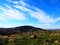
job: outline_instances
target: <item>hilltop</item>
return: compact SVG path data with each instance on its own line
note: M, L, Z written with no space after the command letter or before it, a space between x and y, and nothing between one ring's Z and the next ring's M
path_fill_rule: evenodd
M53 30L48 30L44 29L31 26L17 26L19 27L7 28L0 28L0 45L60 45L60 30L59 29Z
M48 30L40 28L39 28L32 26L17 26L19 27L7 28L0 28L0 35L9 35L16 34L20 34L28 32L32 32L33 33L39 31L40 34L42 31L42 35L44 33L48 33L46 32L51 33L55 33L53 32L57 33L55 32L60 32L60 30L59 29L53 30Z
M7 35L19 33L28 32L34 32L39 30L42 31L47 31L41 28L37 28L32 26L17 26L19 27L7 28L0 28L0 35Z

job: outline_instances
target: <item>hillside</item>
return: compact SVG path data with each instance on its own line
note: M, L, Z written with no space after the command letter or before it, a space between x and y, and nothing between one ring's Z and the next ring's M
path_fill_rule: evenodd
M42 31L47 31L41 28L37 28L32 26L19 26L19 27L7 28L0 28L0 35L9 35L18 33L29 32L34 32L39 30Z
M7 28L0 28L0 45L60 45L60 30L59 29L57 30L48 30L40 28L38 28L31 26L17 26L19 27Z

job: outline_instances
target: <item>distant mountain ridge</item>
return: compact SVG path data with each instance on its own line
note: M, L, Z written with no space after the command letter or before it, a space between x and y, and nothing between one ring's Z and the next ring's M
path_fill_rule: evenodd
M0 35L9 35L17 33L29 32L29 31L33 32L38 30L45 31L45 30L41 28L37 28L32 26L18 26L20 27L8 28L0 28Z

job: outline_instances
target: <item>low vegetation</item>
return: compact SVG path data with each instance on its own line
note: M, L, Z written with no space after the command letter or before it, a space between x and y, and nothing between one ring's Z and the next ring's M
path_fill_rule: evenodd
M6 36L0 35L0 45L60 45L60 33L56 32L55 34L55 32L51 33L47 32L41 32L41 33L38 31L34 32L30 32L19 34L13 34L9 36Z
M31 31L19 33L9 34L11 35L7 34L9 35L0 35L0 45L60 45L60 31L59 30L55 31L57 30L48 30L50 31L46 30L45 31L43 30L37 30L35 31ZM35 30L34 28L33 30ZM16 30L17 30L17 29L16 28ZM31 30L31 29L30 28L30 30Z

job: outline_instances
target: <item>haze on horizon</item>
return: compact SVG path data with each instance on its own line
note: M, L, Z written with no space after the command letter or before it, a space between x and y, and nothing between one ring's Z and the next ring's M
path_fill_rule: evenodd
M0 27L7 27L5 28L12 27L21 26L25 25L29 25L42 28L47 29L60 29L60 0L0 0Z

